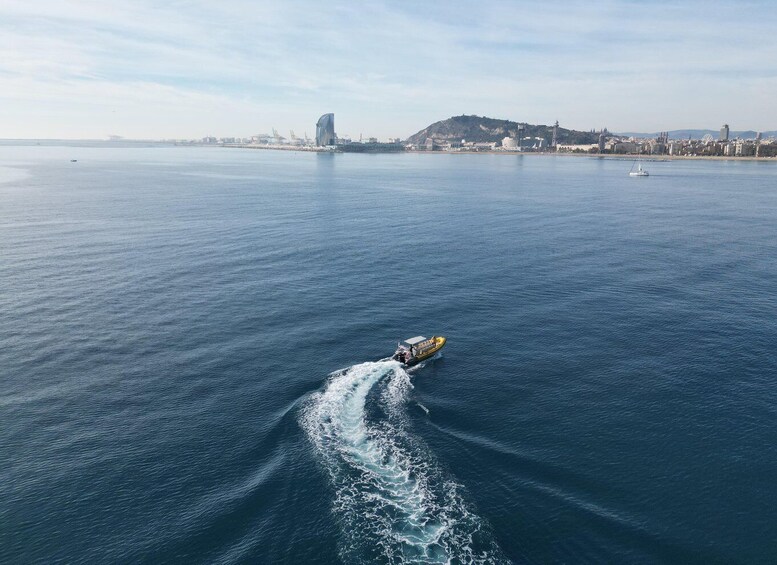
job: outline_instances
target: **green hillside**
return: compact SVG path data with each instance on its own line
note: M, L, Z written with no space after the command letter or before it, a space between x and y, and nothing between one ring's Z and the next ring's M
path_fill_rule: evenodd
M414 134L407 139L407 143L422 144L429 138L439 141L459 141L463 139L469 142L500 142L505 137L517 137L519 128L523 128L520 137L540 137L545 139L549 145L552 139L552 125L535 125L472 115L463 115L436 122ZM598 139L598 133L571 130L559 127L557 137L558 143L571 144L589 144L596 143Z

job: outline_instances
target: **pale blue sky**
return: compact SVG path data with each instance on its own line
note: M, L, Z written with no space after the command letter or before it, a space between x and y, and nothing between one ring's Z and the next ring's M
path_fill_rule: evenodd
M437 120L464 113L536 123L553 123L576 129L608 127L612 131L653 131L683 128L717 128L726 121L732 129L777 130L777 2L638 2L624 1L546 2L295 2L219 1L1 0L0 5L0 137L102 138L110 134L134 138L249 136L276 128L282 133L313 134L315 121L324 112L335 112L337 134L403 138Z

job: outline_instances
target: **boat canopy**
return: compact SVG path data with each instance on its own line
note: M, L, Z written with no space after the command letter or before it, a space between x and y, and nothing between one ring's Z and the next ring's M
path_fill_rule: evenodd
M408 339L403 342L409 346L414 346L418 344L427 340L428 339L422 336L418 336L411 338Z

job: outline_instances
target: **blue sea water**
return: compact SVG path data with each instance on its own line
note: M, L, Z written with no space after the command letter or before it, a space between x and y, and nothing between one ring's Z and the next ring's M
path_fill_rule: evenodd
M501 155L334 155L210 148L5 145L0 147L0 557L2 563L734 563L774 562L777 556L777 163L684 161L646 163L650 178L628 178L629 163L617 160ZM399 339L418 334L448 336L442 355L409 371L386 359Z

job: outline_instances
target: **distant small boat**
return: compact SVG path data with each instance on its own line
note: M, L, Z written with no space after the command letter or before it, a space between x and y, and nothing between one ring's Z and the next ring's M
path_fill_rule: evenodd
M397 349L391 358L407 366L411 366L431 357L441 349L446 344L446 338L441 336L434 336L428 339L422 336L410 338L399 344Z
M71 159L70 162L77 162L77 159Z
M641 162L634 161L638 164L637 171L634 170L634 165L632 165L632 170L629 172L629 176L636 177L645 177L649 176L648 171L644 170Z

